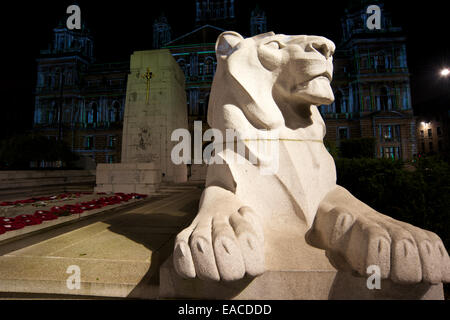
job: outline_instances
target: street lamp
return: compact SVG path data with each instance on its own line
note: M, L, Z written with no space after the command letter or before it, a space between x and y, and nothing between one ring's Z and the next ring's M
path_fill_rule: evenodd
M442 69L440 73L442 77L448 77L450 74L450 70L449 68L446 68Z

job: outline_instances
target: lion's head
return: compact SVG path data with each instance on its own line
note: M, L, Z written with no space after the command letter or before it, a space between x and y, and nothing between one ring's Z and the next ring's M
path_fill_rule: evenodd
M211 96L209 122L212 127L223 128L221 122L225 123L225 128L237 126L229 122L241 122L232 106L237 106L251 125L257 129L276 129L285 126L294 129L302 126L311 114L310 107L325 104L333 103L334 97L330 84L333 73L333 56L335 49L333 42L322 37L312 36L299 36L277 35L272 32L245 39L236 32L225 32L219 36L216 46L218 65Z

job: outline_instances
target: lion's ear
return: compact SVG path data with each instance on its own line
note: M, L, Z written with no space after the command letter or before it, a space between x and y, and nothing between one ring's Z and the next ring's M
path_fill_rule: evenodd
M244 40L244 39L239 33L231 31L226 31L228 32L225 32L220 35L216 44L216 52L218 56L229 56L233 51L237 44Z
M259 35L254 36L254 38L258 39L262 39L267 37L271 37L277 35L273 32L266 32L268 33L264 33Z

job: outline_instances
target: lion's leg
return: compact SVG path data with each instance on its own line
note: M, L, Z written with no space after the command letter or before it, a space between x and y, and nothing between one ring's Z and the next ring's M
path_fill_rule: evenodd
M176 239L174 254L174 265L178 274L184 278L193 278L197 277L203 280L230 281L242 279L246 273L251 276L256 276L264 273L264 244L262 226L259 216L250 208L245 206L232 192L219 187L208 187L203 194L198 215L190 226L179 234Z
M435 284L450 281L450 258L441 240L436 234L393 219L377 212L357 199L342 187L338 187L326 196L319 209L313 225L307 236L307 240L311 245L324 249L334 266L339 269L355 271L362 276L366 276L368 267L374 265L380 267L382 279L390 279L397 283L409 284L423 282Z

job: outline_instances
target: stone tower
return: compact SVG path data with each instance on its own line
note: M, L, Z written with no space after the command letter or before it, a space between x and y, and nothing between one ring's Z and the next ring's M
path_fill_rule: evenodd
M165 44L171 41L171 28L168 22L166 17L162 14L158 19L156 19L153 25L153 48L155 49L159 49Z
M213 24L211 25L227 28L225 27L230 27L235 18L235 0L196 0L196 25L198 26L208 24Z
M255 6L257 7L252 11L250 21L250 30L251 36L253 36L267 32L267 18L265 13L259 6Z

